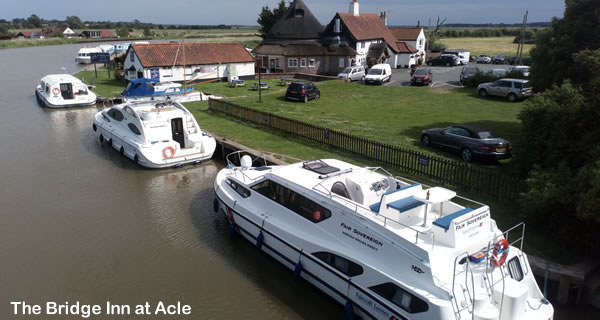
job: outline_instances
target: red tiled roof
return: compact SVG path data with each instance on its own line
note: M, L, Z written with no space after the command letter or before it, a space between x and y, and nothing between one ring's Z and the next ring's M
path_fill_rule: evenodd
M227 63L254 62L254 58L252 56L241 43L185 43L185 65L201 65ZM178 50L180 43L156 43L154 44L133 44L131 47L136 53L140 61L144 67L172 66L176 56L177 58L175 65L184 65L183 54L183 46Z
M423 28L417 27L405 28L401 28L397 27L399 28L389 28L389 29L397 40L402 40L400 41L406 40L415 41L418 37L422 29Z
M361 14L357 17L350 13L337 13L357 41L375 39L381 39L383 38L388 45L394 52L398 52L398 48L396 46L396 39L377 14L369 13Z
M101 37L115 37L116 35L112 31L108 30L101 30Z
M26 37L31 37L32 33L31 31L23 31L19 33Z
M403 41L397 41L396 44L398 49L398 53L414 53L418 52L418 49L417 49L411 45Z

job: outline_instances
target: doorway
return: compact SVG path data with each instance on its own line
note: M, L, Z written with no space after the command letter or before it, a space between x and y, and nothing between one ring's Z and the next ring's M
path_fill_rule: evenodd
M182 118L173 118L175 119L171 119L172 139L180 144L180 148L183 149L185 148L185 138L183 128L183 122Z
M72 84L70 83L61 83L60 85L61 95L63 99L68 100L73 99L74 97L73 93Z

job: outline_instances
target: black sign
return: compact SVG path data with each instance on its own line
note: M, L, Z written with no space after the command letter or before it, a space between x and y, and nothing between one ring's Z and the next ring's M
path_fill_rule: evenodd
M429 158L423 156L419 156L418 160L419 164L424 166L428 166L429 162Z
M110 54L108 53L90 53L91 63L110 63Z

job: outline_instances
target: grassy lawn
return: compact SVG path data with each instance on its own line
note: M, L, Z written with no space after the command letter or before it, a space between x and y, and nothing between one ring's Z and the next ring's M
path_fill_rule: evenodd
M446 45L450 49L463 48L469 50L472 56L475 55L487 54L491 56L498 54L504 54L508 56L515 56L517 52L517 44L512 42L515 37L490 37L484 38L466 37L464 38L441 38L440 41ZM523 51L523 56L529 56L529 51L535 45L531 44L525 44Z
M521 103L510 103L500 99L483 99L477 96L474 89L437 89L409 87L369 86L356 83L350 84L335 80L316 83L321 91L321 98L305 104L300 102L286 101L284 97L286 88L277 85L278 80L266 80L271 88L262 92L262 102L258 102L258 92L245 87L231 88L225 83L209 83L194 86L199 90L225 96L227 100L237 104L296 119L379 141L446 157L457 160L459 155L444 152L437 149L423 148L420 143L420 134L423 129L441 127L459 123L477 123L490 129L498 135L507 139L516 146L514 150L518 154L518 138L520 130L520 123L516 117L525 104ZM502 170L512 170L511 160L503 160L499 167L495 164L489 165L494 169L498 167Z
M98 96L107 97L118 97L125 88L124 81L115 79L114 76L115 72L111 69L110 77L109 79L107 69L98 65L97 68L97 78L92 65L91 67L91 71L82 71L74 75L85 83L89 85L94 85L97 87L93 90Z

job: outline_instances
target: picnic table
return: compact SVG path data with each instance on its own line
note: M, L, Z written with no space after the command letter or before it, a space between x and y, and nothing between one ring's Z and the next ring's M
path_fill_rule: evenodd
M255 90L262 89L267 89L270 87L264 82L255 82L251 89Z
M286 86L290 84L294 79L290 78L281 78L280 81L279 85L282 86Z
M232 87L245 86L246 84L244 80L234 79L233 79L229 82L229 86Z

